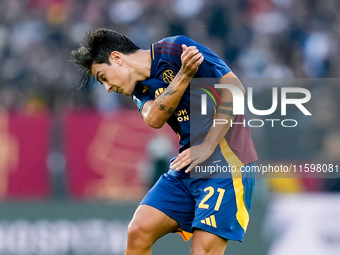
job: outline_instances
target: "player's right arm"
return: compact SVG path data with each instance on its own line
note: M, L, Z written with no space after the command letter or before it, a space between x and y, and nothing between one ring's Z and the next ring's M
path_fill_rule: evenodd
M167 89L162 93L154 100L147 101L144 105L142 109L142 116L145 122L150 126L154 128L161 128L174 112L178 105L186 89L190 82L190 79L194 76L204 59L203 55L201 54L195 46L187 46L182 44L183 52L181 55L181 61L182 65L180 70L169 85Z

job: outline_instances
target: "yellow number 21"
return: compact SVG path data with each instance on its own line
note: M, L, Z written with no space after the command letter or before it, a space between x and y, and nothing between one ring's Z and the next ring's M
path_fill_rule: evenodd
M199 208L205 209L209 209L209 204L205 204L206 201L213 196L214 192L214 188L210 186L204 189L204 192L208 192L204 198L202 200L199 205ZM219 193L214 209L216 211L218 211L220 207L225 191L224 189L220 188L218 188L217 191Z

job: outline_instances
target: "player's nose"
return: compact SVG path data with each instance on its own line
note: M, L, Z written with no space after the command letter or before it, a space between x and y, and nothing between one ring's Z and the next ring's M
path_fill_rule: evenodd
M107 91L108 92L112 92L112 87L109 83L105 82L104 84L105 88Z

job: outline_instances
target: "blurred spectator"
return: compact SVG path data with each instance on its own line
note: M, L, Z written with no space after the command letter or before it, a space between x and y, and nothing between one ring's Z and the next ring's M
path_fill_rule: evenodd
M125 1L93 0L82 1L68 0L51 0L47 1L37 0L2 0L0 4L0 59L2 63L0 91L20 89L24 93L31 88L39 90L43 87L50 87L51 97L70 97L69 103L76 105L94 106L95 102L90 103L95 97L91 96L96 90L85 93L82 102L73 100L79 78L76 68L69 62L69 52L78 45L85 31L101 27L108 27L125 33L140 44L141 48L148 48L150 43L169 35L181 33L186 34L209 46L223 58L240 77L325 77L337 75L339 67L336 48L340 38L338 13L340 6L336 1L329 1L325 4L317 2L285 0L286 1L269 0L219 1L166 0L158 1L150 0L141 2L134 0ZM47 103L53 110L55 104ZM18 110L26 103L19 103Z

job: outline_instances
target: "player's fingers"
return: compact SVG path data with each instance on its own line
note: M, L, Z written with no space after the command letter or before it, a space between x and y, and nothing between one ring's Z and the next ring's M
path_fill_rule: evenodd
M187 173L188 173L193 169L199 164L201 163L201 160L198 158L194 159L191 159L189 167L184 171Z
M193 63L202 56L202 52L201 54L198 50L193 50L192 52L188 53L188 54L185 59L186 61L187 59L188 64L191 63Z
M193 153L193 154L190 158L190 163L189 167L184 171L187 173L191 171L193 169L199 164L203 162L205 159L201 157L201 154L200 153L195 155L195 153Z
M176 160L179 158L175 158L177 159L172 162L171 161L170 168L171 170L172 168L172 170L176 168L179 161L180 160Z
M178 155L174 161L172 161L170 165L174 165L178 163L181 159L182 158L184 157L184 150L182 153L178 154Z
M182 164L187 160L190 159L190 149L191 148L187 149L179 154L175 160L170 164L170 168L173 169L175 169Z
M184 62L188 61L194 56L199 53L199 50L195 48L192 49L188 48L184 53L183 51L181 58L182 62Z
M180 164L176 166L175 170L178 171L185 167L186 166L190 164L190 159L186 159L188 160L183 161L182 160Z
M185 66L184 66L186 70L197 70L201 63L202 63L203 59L202 60L203 56L201 53L199 53L197 54L190 59L186 64L185 62Z
M188 51L193 50L198 48L195 46L186 46L185 44L186 47L185 51Z
M188 154L186 155L178 161L172 166L174 168L172 169L179 170L186 166L190 163L190 154Z
M201 63L202 65L203 59L204 61L204 57L202 54L201 57L198 59L197 60L195 64L199 66Z
M179 170L190 163L190 159L185 159L187 160L182 160L175 163L171 165L170 164L170 169L175 170Z
M195 166L197 166L198 163L192 162L191 163L187 169L186 168L185 173L189 173Z
M201 64L204 58L202 54L203 53L197 53L196 55L192 56L190 60L189 60L187 64L188 66L197 67Z
M182 56L186 56L188 54L192 51L193 51L197 50L196 46L188 46L184 45L184 48L182 45L183 53L182 51Z
M176 164L177 163L188 154L188 149L184 151L179 154L178 155L177 157L170 165Z
M177 159L173 161L172 164L177 164L177 165L181 163L181 162L186 160L190 158L190 153L184 153L186 154L182 154L176 158Z
M175 169L178 167L181 162L181 161L177 156L176 160L173 161L170 165L170 169L174 170Z

